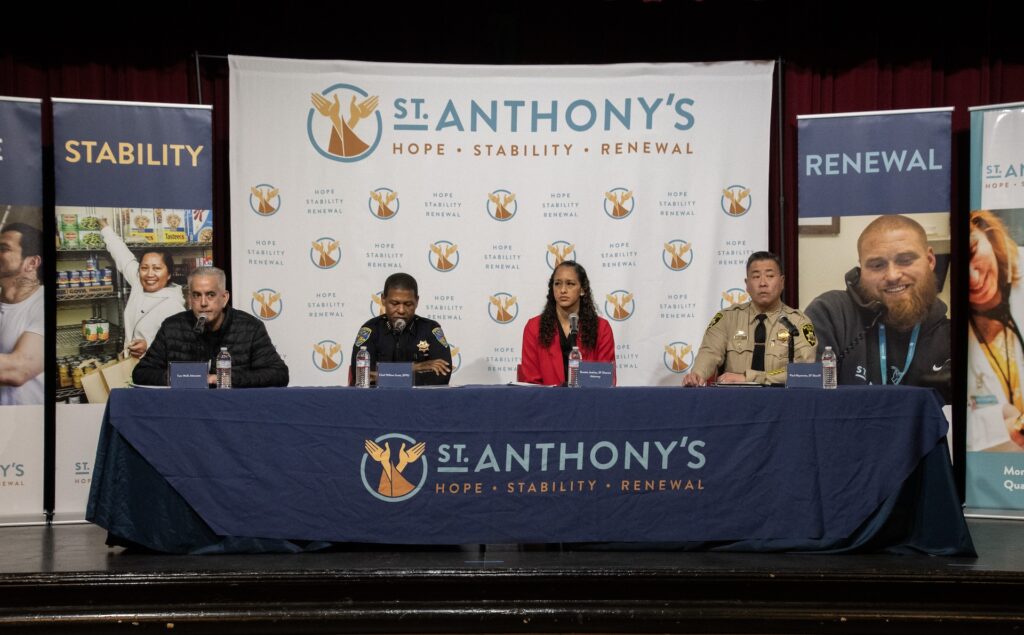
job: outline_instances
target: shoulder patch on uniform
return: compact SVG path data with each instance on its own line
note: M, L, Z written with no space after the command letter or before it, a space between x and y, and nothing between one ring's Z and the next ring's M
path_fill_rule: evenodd
M369 339L373 332L371 328L365 326L361 327L357 335L354 346L357 347L361 346Z
M708 329L712 328L716 324L723 318L723 312L717 312L713 317L710 322L707 328Z
M441 328L439 326L434 328L431 332L441 345L447 348L450 347Z
M816 346L816 339L813 324L808 322L802 325L802 331L806 339L811 346Z

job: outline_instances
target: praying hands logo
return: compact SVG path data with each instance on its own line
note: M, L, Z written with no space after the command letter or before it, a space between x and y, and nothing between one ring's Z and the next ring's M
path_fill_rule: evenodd
M622 290L618 290L606 295L605 313L611 319L617 321L623 321L628 319L632 314L635 309L634 297L632 293ZM608 307L609 303L613 308Z
M547 250L550 256L546 256L548 266L553 270L567 260L574 260L575 244L571 244L565 241L557 241L547 245Z
M264 184L260 184L250 188L250 206L253 211L262 216L270 216L277 212L280 208L280 200L279 189L271 185Z
M516 195L508 190L498 189L488 194L487 212L494 219L503 222L509 220L515 216L519 205L516 201Z
M751 204L750 195L750 188L740 185L732 185L727 188L722 190L722 196L721 203L723 211L730 216L736 217L744 215L749 209Z
M313 364L320 370L326 372L332 372L338 369L341 365L341 345L332 340L324 340L313 345Z
M272 289L262 289L252 293L252 313L263 320L272 320L279 316L283 307L281 301L281 294Z
M721 293L722 300L720 305L722 309L725 309L740 304L749 300L749 295L744 289L736 288L731 288Z
M321 155L334 160L345 162L353 162L369 156L377 146L381 138L382 120L378 108L380 101L377 95L370 95L358 87L346 84L337 84L319 93L311 93L312 106L307 117L307 131L310 141ZM326 122L330 125L328 141L326 149L317 139L327 135ZM360 127L369 134L358 135L355 130L363 121L368 124ZM343 106L343 101L339 95L344 95L347 108ZM366 142L371 136L375 137L371 143ZM343 111L348 114L343 118ZM371 130L375 125L376 131Z
M667 368L674 373L685 373L691 367L693 359L692 345L684 342L674 342L664 347L664 362Z
M311 243L310 258L314 265L321 269L330 269L337 265L340 259L340 254L339 241L329 237L321 237Z
M363 482L369 492L379 499L392 502L409 498L419 491L425 481L427 472L426 459L420 460L426 448L425 442L416 442L408 436L396 434L382 436L375 440L365 440L364 447L366 454L363 458L361 467ZM367 458L381 465L381 472L376 489L372 489L366 475ZM412 470L407 470L408 466L416 466L418 462L421 469L421 478L416 486L407 477ZM401 440L401 444L397 454L398 462L393 464L390 439Z
M431 266L437 271L446 272L451 271L459 264L458 245L442 240L431 244L429 248L434 257L432 258L428 256Z
M398 213L398 205L396 202L398 193L388 188L379 188L370 192L369 210L374 217L387 220L392 218Z
M614 219L622 219L627 217L635 210L635 201L633 192L624 188L618 187L604 193L605 200L604 205L604 210L608 216Z
M517 298L506 293L498 293L489 296L490 306L488 308L489 315L495 321L502 324L510 323L516 318L518 313ZM490 307L492 307L496 310L493 313Z
M375 317L385 315L386 311L380 293L371 295L370 313L372 317Z
M674 271L681 271L687 268L692 261L692 244L679 239L664 243L663 260L664 264L670 269Z

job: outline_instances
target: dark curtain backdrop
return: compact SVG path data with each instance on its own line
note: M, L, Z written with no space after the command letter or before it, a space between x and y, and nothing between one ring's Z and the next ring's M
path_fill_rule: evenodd
M0 38L0 95L45 98L55 97L213 104L215 261L229 269L228 116L227 53L282 57L467 64L585 64L773 59L781 60L782 122L772 120L770 247L786 256L788 304L806 304L809 298L796 299L796 115L801 114L953 106L953 253L964 254L969 191L969 106L1024 101L1024 57L1015 2L991 0L955 1L952 6L931 2L839 2L764 0L583 0L443 2L380 0L362 5L352 2L331 3L293 2L270 5L234 1L221 3L173 2L145 10L127 3L64 7L37 2L6 17L4 37ZM952 298L964 298L965 265L952 272ZM44 105L43 144L52 152L49 107ZM954 333L963 333L963 311L954 311ZM966 342L954 342L955 361L965 359ZM46 200L52 205L52 182Z

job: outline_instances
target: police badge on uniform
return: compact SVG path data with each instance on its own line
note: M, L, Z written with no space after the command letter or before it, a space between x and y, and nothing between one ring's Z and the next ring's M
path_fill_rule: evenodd
M434 336L440 344L446 348L449 347L442 329L438 326L431 331Z
M816 339L814 331L813 324L809 323L805 323L802 327L802 331L806 339L811 346L816 346Z
M427 353L430 347L429 343L425 340L421 340L416 344L417 350L421 353Z
M360 328L354 346L358 347L362 345L369 339L372 334L372 329L364 326Z

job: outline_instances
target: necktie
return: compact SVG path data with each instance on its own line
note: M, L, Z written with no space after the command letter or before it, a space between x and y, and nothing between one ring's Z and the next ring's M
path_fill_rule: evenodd
M762 313L756 316L758 323L755 329L754 336L754 340L755 344L751 369L757 371L765 371L764 361L765 355L766 331L765 322L767 315Z

